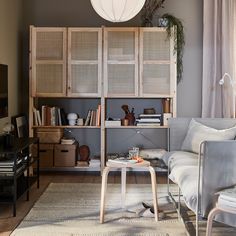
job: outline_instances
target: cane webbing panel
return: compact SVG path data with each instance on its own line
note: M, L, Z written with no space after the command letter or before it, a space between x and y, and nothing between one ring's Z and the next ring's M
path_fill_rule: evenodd
M143 93L146 94L170 94L170 65L144 65L143 72Z
M40 64L36 65L36 92L39 93L62 93L63 91L63 65L57 64Z
M127 60L134 60L135 56L134 57L135 51L135 33L133 32L108 32L108 60L122 60L120 61Z
M113 94L117 94L115 95L122 94L135 94L135 66L133 65L108 65L108 93L112 95Z
M36 59L39 60L62 60L63 58L63 32L37 32L36 35Z
M167 33L165 32L144 32L143 41L143 56L144 60L169 60L170 58L170 41L171 40L167 39Z
M71 88L72 93L98 93L98 66L96 65L72 65L71 77L72 81Z
M72 60L97 60L98 58L98 33L96 32L72 32L71 35L71 56Z

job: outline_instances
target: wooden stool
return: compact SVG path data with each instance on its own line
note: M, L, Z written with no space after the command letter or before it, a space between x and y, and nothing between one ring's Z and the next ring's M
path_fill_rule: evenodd
M117 163L107 162L107 165L103 171L102 178L101 200L100 213L100 223L104 223L104 215L105 197L107 186L107 180L109 172L112 168L120 168L121 170L121 190L122 204L122 208L126 207L125 206L126 185L126 168L139 168L148 169L150 173L151 177L153 200L154 209L155 221L158 221L158 212L157 195L156 178L156 174L154 168L150 166L150 162L146 161L144 161L140 163Z
M234 214L236 214L236 208L233 208L228 206L222 205L217 203L215 208L213 208L210 212L208 216L207 225L206 236L211 236L212 232L212 225L214 217L218 214L224 212ZM236 199L235 200L236 202Z

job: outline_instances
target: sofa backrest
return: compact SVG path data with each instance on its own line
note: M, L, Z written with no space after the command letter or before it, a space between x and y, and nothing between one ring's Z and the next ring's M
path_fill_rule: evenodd
M184 139L188 130L188 127L190 122L192 118L171 118L168 120L169 132L169 151L173 151L180 150ZM210 127L217 129L225 129L230 128L236 125L236 119L224 118L193 118L198 122Z

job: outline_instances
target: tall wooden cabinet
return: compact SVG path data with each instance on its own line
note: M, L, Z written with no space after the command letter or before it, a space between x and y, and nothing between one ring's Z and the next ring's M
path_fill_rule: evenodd
M67 33L67 28L39 28L31 27L31 45L30 49L31 55L30 54L31 84L31 95L34 97L62 97L66 95L66 80L67 74L66 70L67 66L67 55L66 51Z
M67 95L71 97L101 97L101 90L102 68L102 29L94 28L89 28L84 29L78 28L69 28L68 31L68 91Z
M107 97L138 97L138 71L139 67L138 60L138 45L139 33L138 28L104 28L104 86L104 96Z
M100 130L100 140L101 170L104 167L106 154L106 140L113 137L106 137L108 127L105 126L105 120L107 117L107 100L112 99L149 99L147 98L160 100L168 98L171 102L170 112L176 117L176 57L174 54L173 40L167 38L167 34L165 28L112 27L94 28L53 28L35 27L31 26L30 43L30 103L29 111L31 135L33 134L32 130L37 128L33 123L33 107L38 107L38 98L53 98L56 100L60 98L67 98L66 100L70 105L70 100L89 98L98 99L97 103L101 105L101 126L97 127L85 126L54 126L50 128L63 128L84 129L95 128ZM126 129L137 129L136 126L123 126L115 128ZM158 127L138 127L138 129L161 128L167 128L162 126Z

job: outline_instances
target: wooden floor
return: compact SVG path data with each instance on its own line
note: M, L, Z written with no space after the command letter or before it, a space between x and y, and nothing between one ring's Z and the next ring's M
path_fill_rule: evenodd
M85 173L80 172L66 173L65 172L61 173L49 173L41 173L40 180L40 187L41 188L37 189L36 184L31 188L30 193L30 200L26 202L26 193L17 201L17 212L16 217L12 217L12 205L0 205L0 235L2 236L9 235L14 229L22 220L32 207L37 200L47 187L49 183L53 182L56 183L74 183L72 182L79 183L101 183L101 178L100 173L93 173L89 172ZM146 184L151 183L150 176L148 172L127 172L127 183ZM120 173L109 173L109 183L120 183ZM157 179L157 183L161 184L166 183L166 175L158 175Z

